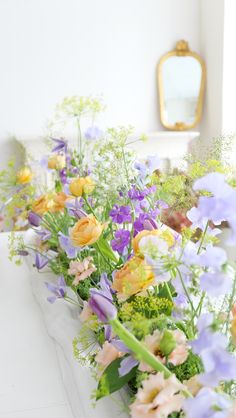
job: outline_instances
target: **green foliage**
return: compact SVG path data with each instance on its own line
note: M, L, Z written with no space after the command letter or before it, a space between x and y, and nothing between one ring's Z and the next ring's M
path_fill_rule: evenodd
M182 382L185 380L189 380L192 377L203 372L203 366L200 358L191 351L190 351L187 359L183 364L176 366L174 366L170 364L168 367L173 373L175 373L176 377Z
M129 373L124 376L120 377L118 369L119 369L122 359L117 359L111 363L105 370L99 382L96 394L96 399L98 400L105 396L106 396L115 392L120 389L131 380L133 376L135 376L136 371L137 367L133 368Z
M84 300L87 301L89 298L89 292L92 286L93 288L94 286L94 285L91 280L92 279L88 278L80 282L79 283L77 287L77 292L80 297Z

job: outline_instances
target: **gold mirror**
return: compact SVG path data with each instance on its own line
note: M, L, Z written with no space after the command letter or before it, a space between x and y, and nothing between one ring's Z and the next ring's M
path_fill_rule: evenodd
M189 50L188 43L182 39L176 44L176 49L164 55L160 60L157 72L159 93L160 113L161 124L167 129L180 131L194 128L200 121L202 113L204 91L206 74L205 63L199 55Z

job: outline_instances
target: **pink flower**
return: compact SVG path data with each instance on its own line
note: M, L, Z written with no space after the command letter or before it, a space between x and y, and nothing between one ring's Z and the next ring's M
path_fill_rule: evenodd
M182 364L185 362L188 356L188 348L185 334L181 331L179 330L174 330L173 333L174 336L176 341L176 347L171 353L169 356L169 362L170 362L175 366Z
M68 274L75 276L75 278L73 282L73 285L77 285L79 282L89 277L92 273L96 271L96 268L92 262L93 258L92 257L88 257L81 261L71 261L70 263L70 267L68 270Z
M234 403L232 408L230 412L229 418L236 418L236 403Z
M188 356L188 348L185 334L179 330L171 331L174 337L176 344L176 346L170 354L168 359L174 366L179 365L185 362ZM164 357L160 349L160 344L163 334L159 330L155 330L153 334L146 336L144 342L146 346L162 363L166 362L165 355ZM151 367L143 362L141 362L139 366L139 370L145 372L152 372L153 370Z
M157 374L148 376L150 377L142 383L143 387L138 390L134 403L130 405L131 415L132 418L165 418L173 412L180 412L185 397L179 392L185 388L173 375L165 380L162 372Z
M88 302L86 301L84 301L83 304L83 309L79 316L79 317L82 323L83 322L88 322L91 318L93 316L93 312L89 306Z
M98 353L95 358L96 361L100 367L100 370L103 372L109 365L111 363L116 359L120 357L121 357L122 353L117 350L112 344L107 341L105 341L105 342L102 347L102 348Z

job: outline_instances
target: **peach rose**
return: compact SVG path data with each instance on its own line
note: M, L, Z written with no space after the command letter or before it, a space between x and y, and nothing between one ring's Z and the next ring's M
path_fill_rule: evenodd
M67 197L63 192L59 192L59 193L48 194L40 196L32 205L32 211L42 216L43 215L47 212L53 212L53 213L61 210L64 209L65 205L65 200L66 202Z
M79 197L83 195L83 193L88 194L92 193L94 189L95 185L92 179L88 176L86 177L82 177L76 178L72 180L69 186L69 189L73 196Z
M66 162L65 155L51 155L48 160L48 168L50 169L54 169L61 170L66 166Z
M112 288L117 291L117 295L120 300L125 300L132 295L142 291L147 288L153 283L154 279L154 274L150 266L140 257L135 256L128 260L122 268L115 273Z
M16 175L16 179L17 183L21 184L25 184L30 182L32 179L33 175L30 169L31 168L25 167L18 171Z
M70 237L72 242L74 246L79 247L83 247L87 245L90 245L94 243L98 240L102 233L104 228L104 225L100 224L94 216L95 215L89 215L86 217L84 217L77 221L77 222L71 230L70 233Z

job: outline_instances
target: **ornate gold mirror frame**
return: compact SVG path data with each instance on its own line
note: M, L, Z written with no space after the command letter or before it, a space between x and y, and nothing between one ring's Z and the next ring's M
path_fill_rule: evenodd
M200 122L202 114L203 103L205 83L206 77L206 69L205 64L203 60L197 53L190 51L187 41L182 40L176 43L176 49L167 53L160 59L157 69L157 78L159 93L160 117L161 122L164 127L169 130L175 130L179 131L188 130L193 128ZM194 58L200 63L202 72L201 80L198 98L196 109L194 122L189 125L182 121L176 121L175 125L170 125L166 122L165 117L164 87L163 80L163 65L169 58L175 56L189 56Z

